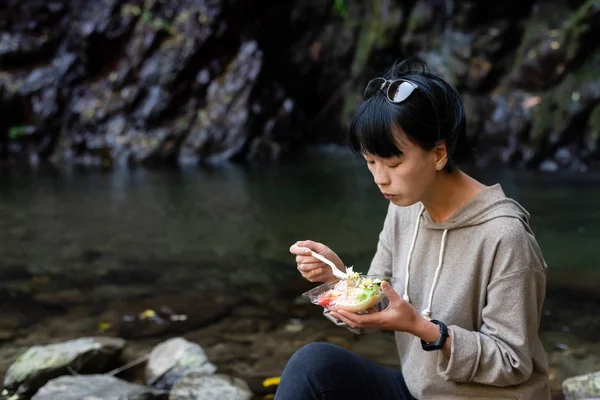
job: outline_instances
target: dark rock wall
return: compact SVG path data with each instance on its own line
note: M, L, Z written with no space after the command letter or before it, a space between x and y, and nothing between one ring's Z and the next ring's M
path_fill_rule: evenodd
M354 108L360 100L364 83L396 60L419 55L460 90L467 106L469 139L476 149L478 164L501 163L517 167L585 170L598 164L600 120L600 1L559 1L507 0L500 2L433 0L406 1L312 0L283 1L271 0L6 0L0 4L0 157L5 160L54 161L106 167L139 164L157 166L181 162L268 161L291 155L308 143L342 142Z

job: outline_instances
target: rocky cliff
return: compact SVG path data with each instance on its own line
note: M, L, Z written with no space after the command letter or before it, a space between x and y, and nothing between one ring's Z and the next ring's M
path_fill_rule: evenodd
M396 60L417 55L457 86L464 98L469 117L468 130L480 164L500 163L525 168L586 170L598 164L600 124L600 1L560 1L506 0L502 2L435 0L384 0L369 2L354 0L5 0L0 7L0 157L6 160L53 161L106 167L139 164L157 166L188 162L202 162L274 160L295 153L308 143L343 142L348 122L366 81Z

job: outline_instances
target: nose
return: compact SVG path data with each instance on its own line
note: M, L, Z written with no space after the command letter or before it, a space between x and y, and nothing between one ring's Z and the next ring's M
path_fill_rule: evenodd
M377 186L382 187L387 186L390 182L388 171L385 170L385 166L379 165L376 164L372 171L373 176L374 178L374 182L375 182Z

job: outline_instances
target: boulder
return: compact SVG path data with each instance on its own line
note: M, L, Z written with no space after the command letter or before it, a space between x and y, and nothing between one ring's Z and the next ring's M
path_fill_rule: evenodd
M210 375L216 373L217 367L209 361L203 349L197 344L178 337L163 342L155 347L150 354L145 373L147 384L160 389L169 389L188 372L192 370L200 374Z
M83 399L90 400L164 400L168 399L168 393L140 385L130 383L114 377L106 375L82 375L80 376L65 376L54 379L50 381L37 392L32 398L32 400L79 400Z
M223 374L207 375L193 371L186 375L173 386L169 396L169 400L195 400L208 399L231 400L250 400L252 397L252 393L244 380Z
M572 377L565 380L562 385L565 400L594 399L600 398L600 372L593 373Z
M51 379L66 374L71 371L89 373L98 373L105 372L105 369L119 357L126 344L125 340L119 338L103 337L89 337L43 346L35 346L30 348L10 366L4 380L4 389L12 394L25 395L33 393Z

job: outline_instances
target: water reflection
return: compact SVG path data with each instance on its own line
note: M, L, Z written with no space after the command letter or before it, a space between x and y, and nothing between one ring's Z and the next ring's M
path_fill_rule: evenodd
M187 167L177 170L122 170L111 173L85 172L76 169L58 170L18 171L3 175L0 184L2 195L0 202L0 239L4 245L0 252L0 267L12 264L24 265L31 274L50 273L72 278L102 276L121 270L129 270L130 276L152 274L165 281L195 287L201 277L231 273L242 273L250 279L275 273L284 274L282 268L295 274L293 260L286 251L294 240L309 238L325 242L339 253L346 263L365 271L372 256L388 203L380 195L363 163L346 152L323 149L306 156L302 161L273 167L246 168L231 166L209 169ZM532 213L534 229L551 269L561 281L566 276L578 277L585 274L587 283L600 281L597 261L592 251L600 238L599 177L593 174L562 176L509 171L470 171L488 185L499 181L507 194L522 203Z

